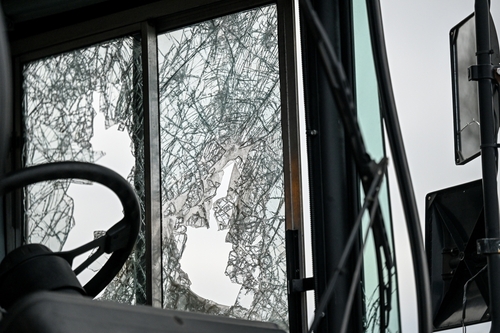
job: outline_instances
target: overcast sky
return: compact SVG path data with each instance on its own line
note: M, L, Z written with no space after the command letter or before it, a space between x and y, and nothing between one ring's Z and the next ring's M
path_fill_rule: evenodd
M381 0L387 49L390 63L394 92L418 205L421 222L425 217L424 197L428 193L481 178L480 160L477 159L464 166L454 166L453 129L449 37L450 29L474 11L474 0ZM393 205L396 240L400 290L402 332L407 333L417 332L415 293L407 236L400 208ZM497 26L500 26L500 4L493 0L491 11ZM488 327L477 325L468 328L467 332L488 332ZM391 179L391 189L394 197L396 181ZM396 196L392 202L400 201ZM461 332L461 328L457 330L447 332Z

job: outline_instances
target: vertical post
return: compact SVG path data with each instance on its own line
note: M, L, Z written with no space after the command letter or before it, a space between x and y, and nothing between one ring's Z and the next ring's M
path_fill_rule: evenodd
M283 157L284 171L286 231L287 279L290 284L292 280L305 278L304 246L304 237L302 215L302 207L301 172L300 168L301 154L300 149L297 86L297 77L294 72L297 65L295 48L297 47L295 39L296 35L294 2L286 0L277 0L278 22L279 60L280 71L282 132L283 142ZM290 333L307 332L307 315L306 292L293 291L289 288L288 293L289 315L289 327Z
M481 76L478 80L479 106L481 138L481 153L483 184L484 210L486 229L486 239L500 239L499 207L497 188L497 171L496 160L497 156L495 123L493 114L492 95L492 83L490 78ZM477 63L478 68L485 66L491 66L490 25L489 0L475 0L476 45ZM487 255L489 286L489 297L490 301L489 308L492 323L490 332L500 332L500 286L497 280L500 275L500 253L489 252Z
M310 195L314 282L316 305L318 307L321 297L327 289L328 282L334 274L346 244L359 203L358 181L352 156L349 150L339 111L332 93L323 67L321 63L316 41L313 35L306 33L301 38L303 63L305 110L306 116ZM353 73L351 46L352 38L349 18L351 14L350 1L313 0L311 2L324 28L331 39L335 51L341 60L348 76ZM322 314L323 318L314 333L331 333L340 331L344 317L345 310L356 261L360 253L356 251L352 251L341 275L339 276L333 299ZM348 328L348 332L363 332L362 307L362 296L360 291L356 296ZM308 18L304 17L302 30L307 33L308 27L304 24Z
M146 194L146 256L147 256L146 275L148 278L146 285L148 304L157 307L161 307L163 298L162 289L162 266L161 257L162 253L161 242L161 200L160 177L160 154L159 121L159 107L158 103L159 97L158 78L157 41L156 29L148 22L142 23L142 45L143 83L145 134L145 172Z

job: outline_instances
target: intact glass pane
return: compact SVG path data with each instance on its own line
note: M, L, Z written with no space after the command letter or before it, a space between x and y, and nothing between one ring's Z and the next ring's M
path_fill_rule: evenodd
M144 194L142 101L140 41L133 37L127 37L27 63L23 71L23 107L25 140L23 149L24 165L28 166L59 161L80 161L96 163L109 167L128 179L135 187L142 202ZM24 194L24 211L26 222L25 243L41 243L56 251L72 249L99 236L122 218L122 207L114 194L100 185L74 180L58 180L29 186ZM117 277L99 297L126 303L144 303L144 272L142 264L144 249L143 234L133 255ZM79 276L83 284L104 264L106 258L102 258Z
M373 159L378 161L385 156L383 129L379 101L378 89L370 38L366 2L361 0L354 0L353 5L354 39L356 78L356 99L358 119L367 149ZM399 300L398 295L396 267L388 270L384 263L383 281L379 281L375 243L372 234L367 240L363 261L363 277L362 285L364 296L364 321L363 325L366 332L380 332L380 286L391 286L390 292L391 296L389 315L385 315L387 328L385 332L400 332ZM394 255L394 246L388 189L387 182L383 181L378 197L391 251ZM369 219L367 215L364 224L363 233L365 233L369 223Z
M275 6L268 6L211 20L158 36L159 64L162 201L163 261L163 307L278 323L283 328L287 327L287 311L284 210L284 188L279 85L277 29L277 14Z

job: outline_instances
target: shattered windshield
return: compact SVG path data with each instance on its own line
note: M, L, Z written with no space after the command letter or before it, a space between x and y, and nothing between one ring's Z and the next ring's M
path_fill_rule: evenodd
M272 5L219 18L158 35L159 120L162 220L150 223L161 223L162 283L162 304L164 308L186 310L275 323L286 329L288 325L285 249L285 207L281 110L276 6ZM144 133L142 103L141 41L135 38L127 37L27 63L24 68L23 103L25 133L24 166L65 160L95 162L116 169L134 185L144 210L144 162ZM109 218L110 225L103 224L87 214L116 211L101 194L87 189L96 187L84 182L56 181L42 183L29 187L25 192L26 242L47 244L54 251L75 247L91 240L119 220L120 216ZM134 304L146 302L145 237L142 232L136 250L122 270L99 298ZM87 233L90 239L73 238ZM104 262L100 262L90 271L96 271ZM92 198L98 198L97 202L86 204Z
M63 161L77 161L101 164L114 170L132 183L143 203L144 176L143 172L142 89L140 84L142 76L141 72L140 41L133 37L126 37L35 61L25 64L23 72L23 96L24 136L23 159L26 166ZM100 185L74 180L58 180L33 184L24 191L25 243L43 243L54 251L73 249L90 241L122 218L122 209L114 194ZM125 303L145 303L144 266L139 264L144 254L144 237L142 233L137 247L120 275L107 288L100 297ZM104 257L80 275L80 280L85 282L106 262Z
M160 99L163 259L164 307L224 315L254 320L273 321L286 328L288 320L286 285L283 167L276 6L269 6L216 19L158 36Z

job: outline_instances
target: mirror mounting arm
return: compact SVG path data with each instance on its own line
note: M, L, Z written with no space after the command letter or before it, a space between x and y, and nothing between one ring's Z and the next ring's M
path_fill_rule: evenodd
M500 66L488 65L487 63L482 65L473 65L468 68L468 77L469 81L477 81L481 79L488 79L497 81L495 82L500 84Z

